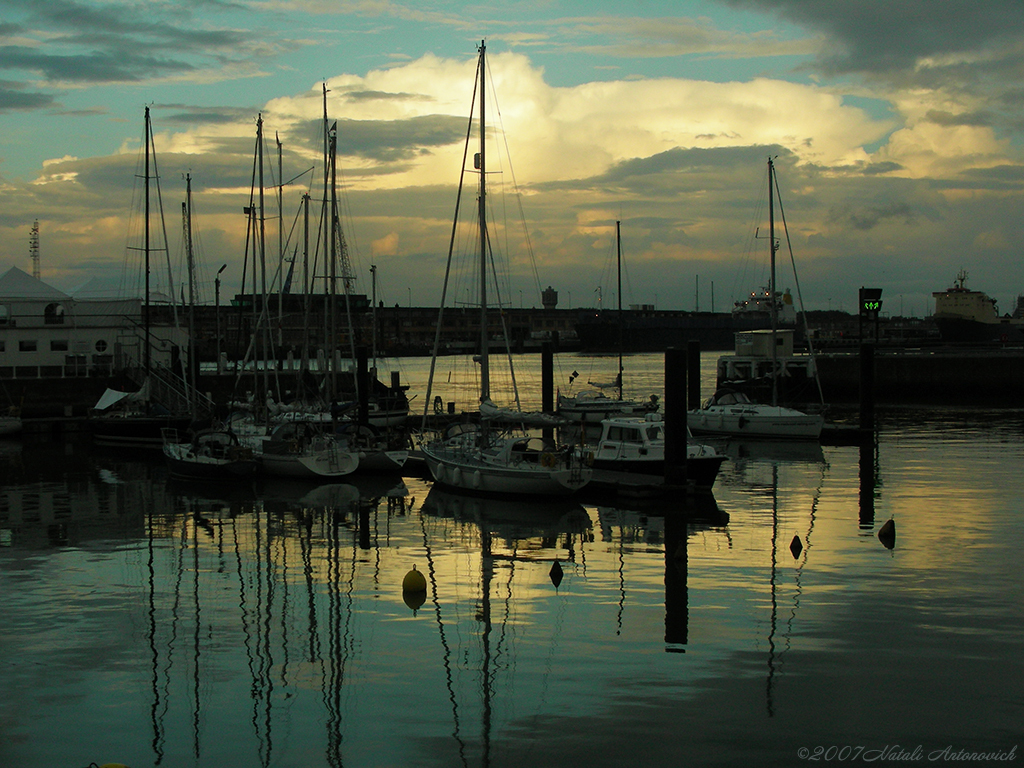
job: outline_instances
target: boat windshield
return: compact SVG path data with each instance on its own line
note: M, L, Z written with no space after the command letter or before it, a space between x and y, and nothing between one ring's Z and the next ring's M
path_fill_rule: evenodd
M747 404L751 402L745 393L730 390L726 390L715 394L709 402L709 405L728 405Z

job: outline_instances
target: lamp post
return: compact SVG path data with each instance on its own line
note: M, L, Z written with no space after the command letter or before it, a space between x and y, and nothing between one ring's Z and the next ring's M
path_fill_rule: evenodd
M228 267L225 263L217 272L215 278L215 310L216 332L216 370L218 374L221 372L221 331L219 305L220 275Z

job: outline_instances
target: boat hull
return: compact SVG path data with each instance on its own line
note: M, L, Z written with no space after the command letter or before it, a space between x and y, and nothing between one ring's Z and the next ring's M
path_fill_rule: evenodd
M21 418L16 416L5 416L0 418L0 436L9 436L17 434L22 431L23 425Z
M265 441L261 448L256 450L261 472L278 477L327 480L347 477L355 472L359 466L359 455L338 446L313 447L299 451L288 445L273 445L274 441Z
M185 433L192 421L190 416L98 416L88 419L94 443L99 446L119 448L160 450L164 444L163 429L173 429Z
M688 457L686 461L686 473L687 481L692 483L699 488L711 488L717 478L721 465L727 457L723 455L705 457ZM595 460L593 465L595 469L660 477L664 476L665 465L663 459L647 460Z
M256 474L257 464L254 459L222 460L204 460L183 455L165 446L164 453L170 475L180 479L215 480L222 479L227 480L251 478Z
M964 318L935 316L934 321L942 341L956 343L983 343L987 342L1018 343L1024 341L1024 321L1011 318L1002 318L990 323Z
M545 468L530 468L499 466L476 460L469 456L462 457L448 452L432 450L425 447L423 451L424 458L433 479L443 486L460 491L492 495L569 496L584 487L591 479L593 472L589 467Z
M816 414L807 414L791 409L769 406L754 409L743 407L716 406L688 412L687 425L693 434L780 439L819 439L824 423L824 417Z

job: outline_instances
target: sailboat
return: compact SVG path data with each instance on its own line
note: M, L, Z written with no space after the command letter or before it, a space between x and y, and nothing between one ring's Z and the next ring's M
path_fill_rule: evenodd
M616 220L617 290L618 307L617 311L618 361L618 371L615 380L609 383L587 382L596 389L582 391L575 395L558 395L557 410L559 415L572 421L597 423L606 418L616 416L641 416L656 411L658 407L657 396L652 395L649 400L623 400L623 338L622 315L621 254L621 222ZM609 397L604 390L613 387L617 393L617 397ZM570 385L575 378L575 374L570 380Z
M780 378L785 372L779 361L779 323L777 302L770 302L771 328L768 338L770 346L768 356L770 363L771 404L753 401L745 391L733 388L720 388L701 408L687 412L687 424L692 433L763 438L780 438L819 439L824 423L822 414L812 414L778 404ZM776 253L779 246L775 232L774 204L777 193L777 181L773 159L768 158L768 194L770 277L769 295L776 295Z
M440 484L456 489L488 494L507 495L513 494L550 496L571 494L583 488L591 479L593 470L585 464L583 456L575 447L556 447L552 437L502 431L482 410L478 424L456 425L453 431L426 442L421 446L423 456L434 480ZM486 214L486 131L485 114L486 46L482 40L479 50L478 68L479 80L479 123L480 149L474 164L479 176L478 213L479 246L480 336L480 379L479 404L486 410L491 410L489 317L487 295L488 285L488 234ZM426 400L429 403L437 354L436 343ZM438 328L444 327L439 316ZM443 297L440 312L444 311Z
M268 412L268 425L256 425L255 420L240 419L235 422L235 430L241 434L242 444L253 451L259 462L261 472L268 475L323 480L336 480L354 473L360 464L359 454L351 449L347 439L336 434L333 414L328 412L308 414L293 411L271 425ZM332 128L326 132L324 206L331 204L332 214L325 217L325 234L331 244L329 268L332 328L334 316L336 248L340 234L336 211L335 182L336 131ZM259 247L260 265L265 264L264 241L262 230L263 215L262 150L262 115L257 123L256 156L260 175L258 183L260 219ZM265 332L268 327L266 312L266 289L264 285L260 321L254 325ZM327 382L332 385L336 377L334 349L332 345ZM254 203L257 183L255 177L249 199ZM253 349L258 338L255 334L249 348ZM336 336L330 335L332 344Z
M141 332L139 336L140 358L133 361L133 368L141 371L142 381L138 391L129 392L107 388L93 408L89 419L95 443L109 447L162 448L164 429L185 431L196 415L207 416L214 410L209 399L199 393L174 371L154 359L154 351L166 341L154 339L151 306L152 293L150 285L151 233L150 211L151 207L151 183L157 182L157 198L159 203L159 175L156 171L155 150L149 106L144 112L144 243L142 249L145 258ZM180 339L188 345L191 357L191 342L177 327L177 315L175 310L175 339ZM166 236L163 244L166 251Z

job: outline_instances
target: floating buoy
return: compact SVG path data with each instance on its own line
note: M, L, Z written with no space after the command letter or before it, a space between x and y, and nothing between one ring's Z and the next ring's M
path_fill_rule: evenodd
M880 528L878 532L878 537L881 543L888 549L893 549L895 544L896 534L894 519L890 517L890 520L886 521Z
M408 572L404 578L402 586L403 592L403 599L407 606L411 608L414 612L420 608L424 603L426 599L427 586L425 578L422 573L418 571L414 565L411 571Z
M803 545L798 535L795 535L792 541L790 546L790 550L794 558L795 559L799 558L801 551L802 553Z
M559 587L563 577L563 571L559 561L555 560L551 568L549 574L552 582L555 587Z

